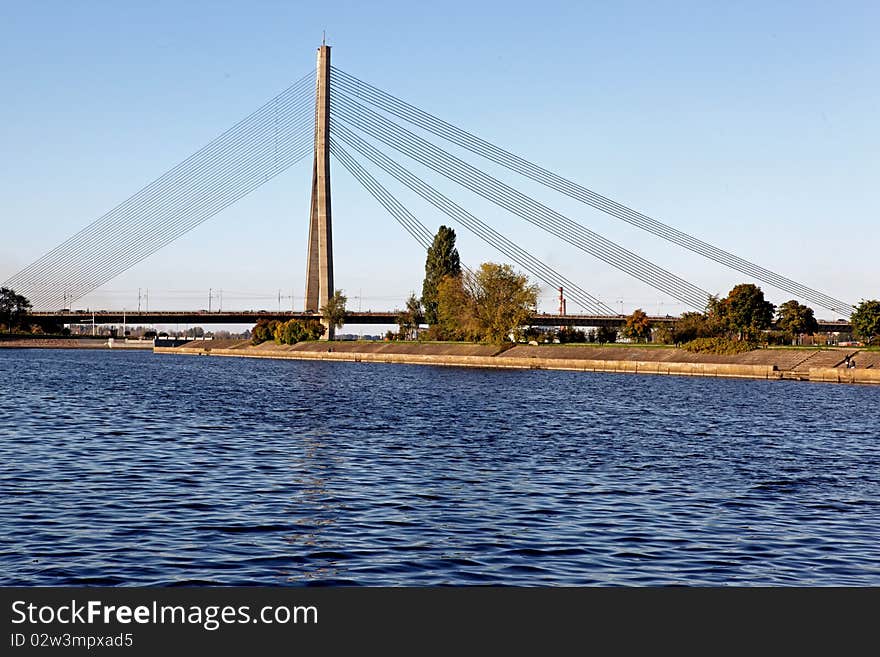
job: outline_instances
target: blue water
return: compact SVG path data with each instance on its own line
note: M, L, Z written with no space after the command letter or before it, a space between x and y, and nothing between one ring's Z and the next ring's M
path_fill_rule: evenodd
M146 353L0 349L0 585L339 584L386 585L485 584L546 585L880 585L880 388L822 384L537 371L504 371L417 366L165 356Z

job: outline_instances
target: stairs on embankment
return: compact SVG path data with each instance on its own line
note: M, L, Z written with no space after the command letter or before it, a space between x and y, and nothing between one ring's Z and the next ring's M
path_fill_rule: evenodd
M788 368L784 369L780 368L782 372L782 378L786 379L801 380L810 380L810 368L835 368L842 364L845 360L847 355L851 356L858 352L852 351L830 350L813 351Z

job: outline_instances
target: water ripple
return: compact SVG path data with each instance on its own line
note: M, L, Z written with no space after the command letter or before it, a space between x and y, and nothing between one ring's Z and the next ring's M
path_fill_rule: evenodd
M0 585L157 585L262 584L314 586L504 584L527 585L880 585L880 427L876 417L880 390L870 387L538 371L515 371L161 356L141 353L2 350L0 364Z

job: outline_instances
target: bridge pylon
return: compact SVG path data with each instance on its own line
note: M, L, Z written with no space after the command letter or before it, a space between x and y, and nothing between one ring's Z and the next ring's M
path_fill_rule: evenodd
M318 312L334 293L333 270L331 200L329 147L330 99L330 47L322 43L317 52L316 98L314 156L309 229L308 253L306 275L305 312ZM334 327L328 326L324 337L331 340L334 336Z

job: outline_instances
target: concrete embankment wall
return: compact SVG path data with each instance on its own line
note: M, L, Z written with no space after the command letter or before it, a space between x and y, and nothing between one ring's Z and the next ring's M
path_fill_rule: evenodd
M880 370L870 369L824 368L810 368L809 373L809 377L810 381L842 383L880 384Z
M550 358L510 356L496 348L476 345L423 345L441 353L416 353L421 345L412 345L403 353L388 349L377 349L378 345L369 350L354 351L356 345L348 344L341 350L335 345L329 347L324 342L319 346L307 343L310 347L297 349L262 345L255 347L240 344L214 347L200 346L186 346L174 348L156 348L156 353L165 353L260 358L360 362L394 363L516 369L543 369L600 372L633 373L764 379L778 379L782 376L774 365L754 365L746 364L621 360L606 360L582 358ZM475 348L485 355L473 355Z

